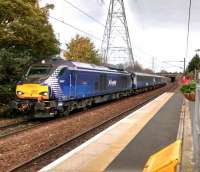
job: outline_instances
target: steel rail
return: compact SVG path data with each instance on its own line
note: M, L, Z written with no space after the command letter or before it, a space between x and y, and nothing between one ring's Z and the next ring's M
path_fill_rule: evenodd
M21 123L17 123L16 125L10 125L5 128L3 129L5 130L0 131L0 139L6 139L4 138L9 137L13 135L18 134L22 132L36 127L42 124L40 123L42 122L37 122L39 121L35 122L25 121Z
M0 131L8 129L12 127L15 127L16 126L24 123L28 121L27 120L23 120L25 121L22 121L15 123L10 124L2 126L0 126Z

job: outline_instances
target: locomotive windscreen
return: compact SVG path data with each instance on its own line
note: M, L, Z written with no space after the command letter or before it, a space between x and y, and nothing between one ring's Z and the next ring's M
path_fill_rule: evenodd
M29 77L37 75L38 76L44 76L49 75L51 68L51 66L34 66L30 67L30 68L27 74L28 78Z

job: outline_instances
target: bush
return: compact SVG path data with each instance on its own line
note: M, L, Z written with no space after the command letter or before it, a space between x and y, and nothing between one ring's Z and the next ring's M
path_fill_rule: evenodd
M7 104L9 101L14 99L15 97L15 85L0 85L0 103Z
M0 84L1 82L0 89L0 103L8 103L9 101L10 100L14 98L15 94L15 90L16 82L19 81L24 74L25 71L31 62L31 57L28 52L19 52L15 50L9 49L0 49Z

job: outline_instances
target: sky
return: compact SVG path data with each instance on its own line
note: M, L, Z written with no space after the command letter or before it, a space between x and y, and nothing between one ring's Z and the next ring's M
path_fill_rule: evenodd
M177 61L182 61L185 56L187 64L195 54L195 50L200 48L200 21L199 23L200 15L200 0L192 0L190 32L188 54L186 52L187 27L189 0L133 0L124 0L125 7L129 31L132 47L134 59L140 63L146 68L152 69L152 61L154 61L154 71L158 72L161 70L166 70L170 72L183 71L183 62L174 62ZM83 33L59 22L51 18L49 20L53 27L56 36L60 41L62 50L66 48L66 44L77 34L90 37L97 49L100 49L104 31L104 27L100 23L105 25L110 1L106 0L102 4L101 0L40 0L40 5L43 6L47 3L55 5L54 9L50 11L50 16L51 16L74 26L90 34ZM68 2L69 2L95 18L99 22L96 22L75 9Z

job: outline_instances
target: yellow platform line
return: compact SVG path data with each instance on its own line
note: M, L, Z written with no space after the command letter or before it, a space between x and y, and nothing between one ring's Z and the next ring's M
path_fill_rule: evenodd
M127 118L121 121L120 120L120 124L110 130L93 142L87 147L81 150L62 162L57 166L47 171L56 172L101 172L105 170L108 166L116 157L128 144L144 127L155 115L166 103L175 93L165 93L140 109L135 112Z

